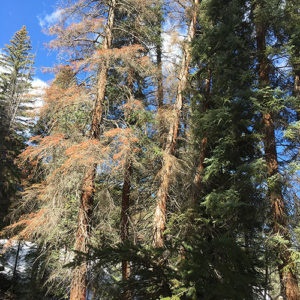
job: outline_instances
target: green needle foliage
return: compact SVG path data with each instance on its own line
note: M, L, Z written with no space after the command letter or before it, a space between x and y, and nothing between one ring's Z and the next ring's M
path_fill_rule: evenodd
M1 141L0 148L0 200L1 206L0 223L0 227L4 226L3 219L7 212L9 204L13 199L20 188L20 173L14 161L18 155L25 146L24 141L24 134L28 130L29 125L24 117L28 116L28 105L33 100L28 95L31 84L33 68L33 56L31 53L31 44L26 27L24 25L20 30L16 32L9 44L5 46L0 56L0 66L1 70L0 75L0 137Z

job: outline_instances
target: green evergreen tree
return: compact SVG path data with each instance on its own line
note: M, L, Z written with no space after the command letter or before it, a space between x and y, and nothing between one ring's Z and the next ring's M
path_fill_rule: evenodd
M2 71L0 75L0 128L1 142L0 151L1 155L0 170L0 193L1 211L0 220L3 221L3 217L7 214L7 210L9 203L15 195L19 187L19 183L20 176L18 168L13 161L24 147L24 134L28 126L24 118L28 109L25 104L31 101L26 94L31 86L32 73L33 69L33 56L30 52L31 48L30 38L24 25L20 30L16 32L8 45L6 45L0 57L0 66Z
M244 18L248 11L247 1L222 1L212 0L200 3L198 32L193 42L194 73L191 77L192 89L187 91L191 107L190 139L193 143L189 149L190 165L193 172L189 174L191 190L184 214L179 214L178 221L174 215L174 223L177 227L177 222L183 227L182 243L177 246L182 248L184 258L181 262L183 285L189 295L193 294L196 299L253 299L262 287L262 272L257 272L262 266L260 262L261 254L259 250L261 239L260 233L264 218L264 209L262 181L259 174L261 163L258 138L252 123L255 116L252 99L251 81L253 77L251 72L252 64L250 57L255 45L251 37L252 27ZM187 282L193 283L189 288ZM257 292L252 288L257 286Z
M257 109L260 115L259 119L259 124L264 153L264 158L266 166L266 181L268 189L266 197L268 201L268 213L266 223L266 232L269 238L269 244L267 244L267 250L274 254L274 264L277 268L280 282L280 292L282 296L288 299L297 299L300 297L295 260L296 253L293 243L293 234L291 230L291 219L293 215L289 208L293 205L292 200L287 191L287 179L282 170L287 169L287 164L280 158L282 151L281 146L285 143L282 137L282 132L293 118L292 110L290 110L289 97L293 91L287 84L289 75L285 70L281 71L280 60L286 60L288 65L289 57L289 42L293 40L290 36L297 36L297 29L287 35L287 14L284 12L288 4L275 1L253 1L253 8L252 15L256 36L256 52L257 66L256 81L252 84L256 91L255 98L257 102ZM271 16L268 18L264 17L267 15Z

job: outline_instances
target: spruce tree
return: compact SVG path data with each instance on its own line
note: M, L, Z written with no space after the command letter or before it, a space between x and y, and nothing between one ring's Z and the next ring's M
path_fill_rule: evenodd
M0 170L0 184L1 214L0 218L2 223L3 218L7 212L7 208L11 197L13 197L19 188L19 170L13 161L24 147L24 133L28 129L28 125L23 118L29 110L25 106L32 100L26 95L31 85L33 66L33 56L30 52L31 48L30 38L24 25L20 30L16 32L9 44L4 47L3 52L0 56L0 66L2 70L0 74L0 127L1 141L0 151L1 155Z
M246 1L217 1L212 0L200 3L199 27L193 43L194 72L191 76L191 88L188 95L190 100L191 110L190 136L191 146L189 150L191 156L190 192L185 214L177 216L187 234L182 236L183 257L182 263L183 280L194 282L194 293L197 298L219 299L223 298L236 299L242 298L249 299L256 297L253 287L262 288L262 273L257 272L261 268L260 259L261 254L256 250L261 240L259 233L263 224L264 206L261 195L264 191L261 187L262 181L259 175L261 161L257 136L251 122L255 117L252 100L251 82L252 76L250 54L254 48L254 43L251 37L252 27L244 18L248 11L248 7ZM192 289L187 289L187 293L193 293Z
M281 5L277 2L253 1L253 18L256 34L256 56L258 64L257 78L258 82L256 86L258 91L256 95L260 114L262 140L264 145L264 156L267 169L266 173L268 189L267 198L269 202L269 216L267 224L269 231L270 237L275 240L270 249L275 252L281 288L281 294L288 299L297 299L300 297L295 263L293 260L292 239L289 227L288 197L284 193L284 179L280 171L279 144L279 140L277 131L281 131L282 113L288 105L286 98L286 85L280 80L285 77L281 75L276 62L276 56L286 52L285 20L283 19L284 13L284 5ZM272 18L264 18L267 13L271 14Z
M20 117L24 115L24 101L30 101L23 96L31 86L31 82L33 69L33 55L30 53L31 49L31 44L26 27L24 26L17 32L16 32L9 44L3 49L3 53L1 56L0 65L4 70L0 77L1 85L2 100L7 104L6 111L7 109L6 118L8 119L9 129L18 130L22 130Z

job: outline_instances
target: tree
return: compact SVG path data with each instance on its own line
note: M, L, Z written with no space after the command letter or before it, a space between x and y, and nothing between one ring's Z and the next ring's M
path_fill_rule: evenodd
M257 295L252 286L256 286L258 290L263 288L260 244L262 240L260 233L264 221L263 180L259 172L261 164L259 145L255 128L251 126L255 115L253 107L251 84L252 79L250 54L255 46L251 38L252 26L243 19L249 9L245 1L213 1L200 2L197 31L193 43L193 72L190 76L190 85L186 92L186 97L190 102L190 120L188 124L189 142L187 153L182 158L190 170L185 177L183 189L189 191L187 196L182 196L182 211L173 215L172 222L181 229L180 233L173 233L173 228L170 235L178 237L174 241L181 256L180 263L180 281L186 294L191 294L198 298L239 298L252 299ZM238 278L234 277L238 268ZM189 288L187 282L193 282ZM238 262L234 257L239 256Z
M24 106L26 99L25 94L31 86L30 80L32 79L33 65L33 56L30 52L31 48L30 38L24 25L13 37L9 45L6 45L2 54L0 64L4 71L1 75L1 85L2 101L5 101L8 107L7 108L6 118L8 119L9 130L11 129L20 130L20 118L25 109Z
M92 204L95 188L96 165L87 170L83 180L78 217L78 226L76 236L74 249L87 254L89 239L88 239L90 228L90 217L92 208ZM89 136L91 140L96 140L100 138L100 126L102 118L102 109L105 96L107 77L108 67L105 63L100 65L97 81L97 96L94 107ZM73 271L73 276L71 285L70 300L80 299L84 300L86 297L86 288L87 266L84 262ZM112 30L114 19L114 12L116 4L116 0L112 0L110 4L107 21L102 49L104 51L110 49L112 42Z
M104 164L108 166L112 164L107 157L104 161L109 143L113 144L118 137L116 128L111 128L113 124L123 125L122 117L128 119L128 127L138 121L139 117L135 112L132 117L125 110L124 101L134 100L130 95L127 100L124 95L140 94L139 78L138 74L145 72L150 64L148 59L144 60L144 48L132 42L133 38L129 31L124 41L113 31L118 25L121 30L128 20L126 16L136 9L124 4L116 9L116 0L106 3L91 1L90 11L81 1L65 8L64 20L67 23L68 17L78 18L79 23L70 25L63 23L51 29L51 33L59 35L51 45L63 50L80 48L86 50L78 52L78 56L70 55L69 62L70 66L61 69L46 95L46 106L43 113L45 124L42 135L32 139L36 145L29 147L22 155L23 160L28 160L33 164L42 164L44 177L42 183L28 188L26 192L30 195L35 194L34 198L44 198L44 205L40 205L33 215L27 217L33 219L29 223L39 222L42 218L46 224L57 222L58 230L67 221L63 216L59 223L57 217L64 212L73 220L67 227L74 235L74 239L67 239L62 243L53 239L53 232L46 231L42 233L29 225L20 234L36 235L37 230L40 236L38 240L49 252L65 246L65 256L71 250L70 243L74 242L74 250L78 257L74 261L74 269L72 273L70 299L85 299L88 270L86 258L90 248L90 244L95 240L95 232L92 236L93 221L95 216L94 207L95 192L97 188L97 180L105 174L99 174L97 170ZM137 86L129 88L116 85L114 80L118 79L130 81L130 77L137 82ZM103 121L104 108L106 103L112 103L105 116L112 119L111 124L106 118L106 125ZM79 111L90 110L88 119L82 119L87 123L81 123ZM55 193L56 203L51 202L51 190L56 184L61 188ZM76 210L76 201L78 201L78 215L76 228L74 228L74 214ZM58 283L60 275L51 274L49 281ZM78 78L84 79L81 84L73 81L75 72L79 73ZM129 223L123 218L121 224L123 233ZM115 134L111 142L109 132L110 128ZM93 109L86 103L87 97L93 105ZM99 15L93 15L93 11L99 8ZM101 12L105 15L106 23L101 18ZM132 132L129 128L124 130L124 134ZM124 190L123 199L129 196ZM128 181L125 165L125 181ZM74 184L74 189L71 193L69 188ZM50 216L49 221L45 222L46 215ZM118 22L114 26L117 12ZM128 157L129 149L124 145ZM92 148L97 151L91 156ZM66 178L70 179L69 183L64 182ZM48 215L51 210L57 213ZM70 272L65 279L69 280ZM98 156L101 149L103 155ZM65 171L67 175L60 177ZM100 36L95 40L95 34ZM44 183L48 189L43 189ZM128 112L135 110L128 108ZM121 107L116 110L115 106ZM112 148L111 153L116 149ZM131 2L136 5L135 1Z
M31 85L33 66L33 56L30 52L31 48L30 38L24 25L20 30L16 32L8 45L6 45L0 57L0 66L2 70L0 74L0 131L2 141L0 150L1 154L0 175L0 194L2 210L1 221L6 214L9 203L15 195L20 185L20 173L13 161L24 147L24 135L26 130L28 130L28 125L23 118L28 112L28 107L25 106L33 100L27 94Z
M254 1L254 11L253 11L256 34L257 60L258 62L258 79L260 91L258 97L261 107L262 133L262 137L264 145L265 159L267 169L268 191L268 196L270 203L270 228L273 235L278 235L284 239L286 243L278 243L276 251L279 259L278 266L282 294L289 299L299 299L299 290L297 277L293 265L292 253L290 249L291 245L291 239L288 227L287 209L282 190L281 176L279 172L279 163L276 136L276 127L277 116L280 108L276 104L276 99L272 93L272 88L271 71L274 66L267 56L267 44L272 43L268 35L267 30L274 29L274 35L280 45L280 36L277 36L276 27L273 22L268 20L263 17L266 9L275 8L274 14L278 13L277 21L280 21L280 8L277 8L275 3L268 3L268 5L263 1L261 3Z
M172 117L171 117L169 130L167 134L163 155L163 160L161 174L160 185L157 192L157 203L153 223L153 245L156 247L163 247L164 243L163 235L166 228L167 200L170 187L170 181L172 176L173 160L173 156L174 156L180 123L180 116L183 104L183 94L187 84L187 80L189 69L189 65L191 61L191 55L190 44L195 34L196 28L197 13L199 2L197 0L192 3L193 9L192 7L193 12L190 19L186 44L183 50L183 56L179 73L179 78L174 106L172 112Z
M85 142L86 123L90 120L89 115L91 108L88 97L84 88L78 86L74 73L70 67L66 66L60 69L53 83L46 92L44 99L45 104L41 111L40 119L38 125L42 134L31 138L31 145L26 148L19 158L19 165L25 169L27 174L27 184L18 205L18 209L14 211L15 216L19 216L19 220L9 227L18 239L33 240L38 246L38 258L35 265L36 269L37 282L57 287L52 291L60 296L65 296L65 286L70 283L70 272L63 269L62 262L70 263L70 253L75 237L77 205L78 189L73 188L80 186L82 179L81 175L91 164L81 161L82 157L77 157L82 164L73 165L69 159L76 147L82 147L86 150L82 144ZM75 236L70 236L71 231Z

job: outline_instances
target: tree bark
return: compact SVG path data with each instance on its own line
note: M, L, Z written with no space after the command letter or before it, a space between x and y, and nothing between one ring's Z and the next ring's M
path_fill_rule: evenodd
M164 93L163 86L163 80L162 61L162 47L161 34L161 30L159 30L159 36L160 34L159 40L156 46L156 50L157 66L157 98L158 108L162 108L163 106Z
M90 218L92 209L94 189L95 169L94 167L88 170L86 174L83 182L82 193L80 201L80 205L78 215L78 226L75 241L74 249L78 252L85 254L88 252L88 245L90 230ZM73 300L85 300L86 298L87 280L86 282L87 268L87 263L85 257L82 257L80 262L78 266L73 270L71 286L70 299Z
M287 245L279 245L276 250L278 257L281 262L278 266L279 275L280 279L281 291L284 297L288 300L295 300L300 299L297 277L294 271L294 266L292 256L290 249L291 243L291 238L288 229L288 222L285 204L279 180L275 178L280 176L278 168L278 158L277 153L274 120L273 113L271 111L262 113L263 133L263 138L266 166L267 164L267 173L268 179L273 179L277 181L274 187L272 183L268 188L268 196L270 201L272 217L271 224L272 234L278 234L289 242ZM257 21L255 25L256 29L257 54L258 60L258 76L261 89L262 88L266 87L270 84L269 75L270 70L268 58L266 54L266 37L267 27L261 22Z
M200 0L194 0L193 3L194 6L188 31L187 39L183 51L183 56L177 89L177 93L173 109L173 114L167 136L164 150L160 181L160 185L157 194L157 200L153 223L153 246L158 248L164 246L164 236L163 236L166 226L167 200L173 169L172 156L174 155L178 133L180 119L183 103L183 93L186 87L187 83L189 69L189 65L191 61L191 53L190 44L195 34L196 29L197 9Z
M122 206L121 215L121 242L124 243L128 242L129 238L129 219L130 197L131 182L132 170L132 165L131 160L127 156L124 171L124 179L122 191L122 203L121 208ZM131 263L127 260L122 259L122 278L123 282L128 281L131 273L130 264ZM122 299L126 300L131 299L131 294L130 290L125 288L122 294Z
M162 13L163 15L162 9L162 5L160 2L160 9L158 19L159 17L157 24L159 27L157 31L157 36L158 36L155 47L156 47L156 64L157 70L156 74L157 86L157 91L156 95L158 108L157 112L158 116L158 139L160 147L163 148L164 146L164 140L165 128L163 119L164 99L164 91L163 72L163 68L162 57L163 53L162 46L162 17L163 19Z
M12 275L13 280L15 280L17 276L17 270L19 258L19 254L21 249L21 241L18 241L17 249L15 259L13 273L13 277Z
M295 75L294 82L294 86L293 93L295 97L300 98L300 66L299 64L295 64L293 67ZM298 106L296 109L297 117L298 122L300 119L300 109Z
M207 136L204 135L201 140L200 144L199 155L199 161L194 178L193 183L193 188L192 203L193 207L195 207L197 203L197 198L198 196L202 191L203 186L202 185L203 173L205 168L204 163L204 161L207 155L207 146L208 140ZM212 74L211 69L208 69L208 78L206 79L205 86L204 99L202 109L201 113L206 113L209 108L210 96L211 90L211 86Z
M93 198L95 189L96 165L87 168L86 173L83 180L78 217L77 234L76 232L74 250L86 254L88 251L88 245L90 233L90 220L92 212ZM101 64L97 82L98 82L97 98L96 98L91 125L90 135L90 139L100 139L100 126L102 119L103 104L105 97L108 67L106 62ZM79 265L74 268L72 276L70 295L70 300L85 300L87 287L87 263L85 258L83 258ZM106 50L111 47L112 39L112 31L114 19L114 12L116 4L116 0L111 0L109 10L108 17L103 44L103 49Z

